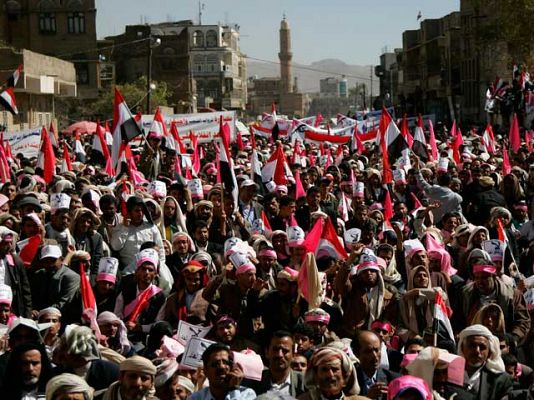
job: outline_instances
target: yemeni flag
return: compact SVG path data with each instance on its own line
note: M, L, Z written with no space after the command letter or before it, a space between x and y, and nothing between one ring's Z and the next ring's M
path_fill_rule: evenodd
M8 159L5 151L4 146L0 146L0 181L3 183L9 182L11 179L10 169Z
M43 125L41 136L41 145L37 161L37 166L43 170L43 178L47 184L51 182L56 172L55 168L56 164L56 158L49 137L48 133L45 127Z
M461 163L460 149L460 146L464 144L463 136L460 129L458 128L457 127L456 122L454 119L453 125L451 129L451 135L453 139L452 147L453 153L453 158L457 165Z
M19 256L22 260L25 266L28 267L30 266L37 253L41 243L41 237L39 234L31 237L18 242L17 246L19 250Z
M433 330L435 334L437 333L440 325L444 327L450 340L454 341L454 335L451 324L449 319L452 314L452 310L446 304L439 290L436 290L435 299L434 310L434 314L433 316L434 320L434 324Z
M90 284L89 279L86 273L85 268L85 264L81 262L80 267L80 288L82 303L82 319L90 323L90 327L91 327L98 339L101 335L101 333L96 319L97 313L97 306L96 301L93 290Z
M503 144L502 151L503 159L502 166L502 170L503 176L509 175L511 173L512 169L509 158L508 151L508 150L505 144Z
M401 127L401 133L407 143L409 148L412 148L414 138L413 138L411 134L408 126L407 117L406 113L404 113L402 122Z
M200 170L201 162L200 163L201 156L199 150L198 138L197 137L192 131L190 131L189 138L190 139L193 150L192 161L192 166L193 172L195 177L197 177Z
M439 154L433 126L432 120L429 119L429 142L431 149L431 153L432 161L434 161L438 160L439 156Z
M6 85L6 89L0 93L0 104L2 104L5 109L12 113L12 115L18 115L18 111L15 98L14 89L19 79L23 69L23 65L19 65L19 66L14 72L11 77L7 79Z
M428 155L425 135L424 134L424 124L421 115L419 115L417 125L414 132L414 136L413 140L412 151L424 162L428 161Z
M223 122L222 115L220 118L219 141L218 150L219 172L220 178L225 192L231 194L234 202L234 206L237 211L238 208L238 189L236 177L234 172L232 159L229 153L229 136L230 138L229 126Z
M354 130L353 137L351 143L351 151L353 152L358 151L356 152L361 155L365 152L365 147L360 136L360 134L358 130L358 126L356 123L354 126Z
M509 134L509 141L511 149L514 153L518 152L521 146L521 142L517 115L518 114L514 113L513 121L510 127Z
M299 199L306 196L306 192L303 187L302 182L300 178L300 174L299 170L296 170L294 175L295 179L295 199Z
M482 142L484 145L487 152L492 155L495 154L495 140L492 125L488 123L488 124L483 134L482 138Z
M100 163L106 167L106 173L111 176L115 175L114 174L112 166L110 153L106 142L104 130L102 128L99 121L97 123L96 131L93 138L91 157L99 159ZM96 155L96 157L93 156Z
M152 134L160 138L166 137L167 135L167 128L160 111L160 110L159 106L156 110L148 135Z
M137 136L142 134L140 127L131 113L122 95L117 87L115 87L114 108L113 131L113 139L112 152L111 152L113 163L112 165L116 170L119 160L121 145L128 142Z
M337 259L342 259L344 260L348 258L348 254L347 254L343 244L340 240L335 229L333 223L329 217L325 219L325 220L319 244L317 248L316 255L318 254L320 250L325 250L333 257Z
M254 135L255 134L251 133L251 143L252 147L251 160L251 174L252 172L254 182L258 185L260 194L263 195L265 194L265 188L262 181L261 172L261 163L260 163L256 146Z
M274 182L275 185L286 185L288 181L287 179L285 167L284 166L285 162L285 158L281 144L267 161L261 171L261 174L263 183Z
M57 137L53 123L51 121L49 131L49 135L50 141L52 145L54 148L58 148L58 142Z
M60 173L64 173L68 171L72 171L72 165L68 148L66 143L63 143L63 156L62 163L60 169Z
M396 161L403 156L403 151L408 151L408 145L386 108L383 106L379 127L379 135L376 136L379 141L383 157L383 183L386 184L391 183L393 179L391 167L391 163Z
M271 116L273 120L272 135L272 140L274 141L278 140L279 136L279 128L277 120L276 107L274 101L272 104L272 109Z

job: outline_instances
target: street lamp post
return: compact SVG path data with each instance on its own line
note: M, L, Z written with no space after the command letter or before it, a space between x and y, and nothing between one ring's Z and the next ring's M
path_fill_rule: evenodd
M147 93L146 114L150 113L151 109L150 105L151 99L152 83L151 85L152 67L152 49L158 47L161 43L161 38L156 38L149 32L147 40L147 82L146 87Z

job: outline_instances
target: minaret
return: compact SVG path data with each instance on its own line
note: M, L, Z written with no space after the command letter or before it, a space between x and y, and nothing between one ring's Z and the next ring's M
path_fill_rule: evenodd
M280 50L279 54L281 77L281 88L280 86L281 93L292 93L293 87L291 65L292 58L291 45L290 30L289 25L284 14L279 31L280 39Z

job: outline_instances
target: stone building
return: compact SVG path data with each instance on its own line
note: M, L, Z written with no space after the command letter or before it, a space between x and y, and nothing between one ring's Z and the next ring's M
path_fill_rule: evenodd
M403 31L403 47L401 52L397 53L398 72L397 87L393 87L396 104L402 105L403 111L410 115L423 114L435 114L437 119L449 121L457 117L458 107L460 100L460 60L458 56L459 52L460 34L460 12L454 12L439 19L428 19L421 22L420 29Z
M9 112L0 107L0 123L9 131L16 131L45 125L49 126L54 117L55 111L55 100L59 97L75 97L77 93L76 72L73 63L40 54L27 50L18 51L10 48L0 48L0 81L5 82L13 72L17 65L24 64L24 69L15 88L15 95L19 114L15 117Z
M98 96L99 82L99 75L96 30L96 13L95 0L5 0L0 8L0 42L18 49L25 49L73 62L76 69L76 78L79 96L83 98L94 98Z
M115 75L117 83L132 82L143 76L147 77L148 73L149 46L151 46L151 81L165 81L170 92L169 104L173 105L178 112L190 112L195 110L195 97L194 82L191 77L189 46L189 29L192 25L190 20L148 25L127 25L124 33L119 35L105 38L107 42L114 43L113 51L109 55L109 59L115 66ZM157 38L160 44L156 46ZM148 114L154 111L149 109Z
M239 27L226 25L196 25L189 28L189 38L192 72L192 76L196 83L197 95L197 103L199 107L207 107L216 109L237 110L245 110L247 99L247 73L245 56L241 52L239 44Z

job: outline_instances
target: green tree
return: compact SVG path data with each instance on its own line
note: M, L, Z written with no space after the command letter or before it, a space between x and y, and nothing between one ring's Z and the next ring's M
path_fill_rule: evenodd
M102 92L98 98L92 101L76 99L60 99L56 104L56 114L60 120L59 123L62 128L77 120L108 120L113 118L114 87L111 90ZM132 113L145 112L146 104L146 77L143 76L133 82L120 85L116 85L122 94ZM151 105L152 111L158 106L167 106L170 95L166 82L153 82L157 86L151 93Z

